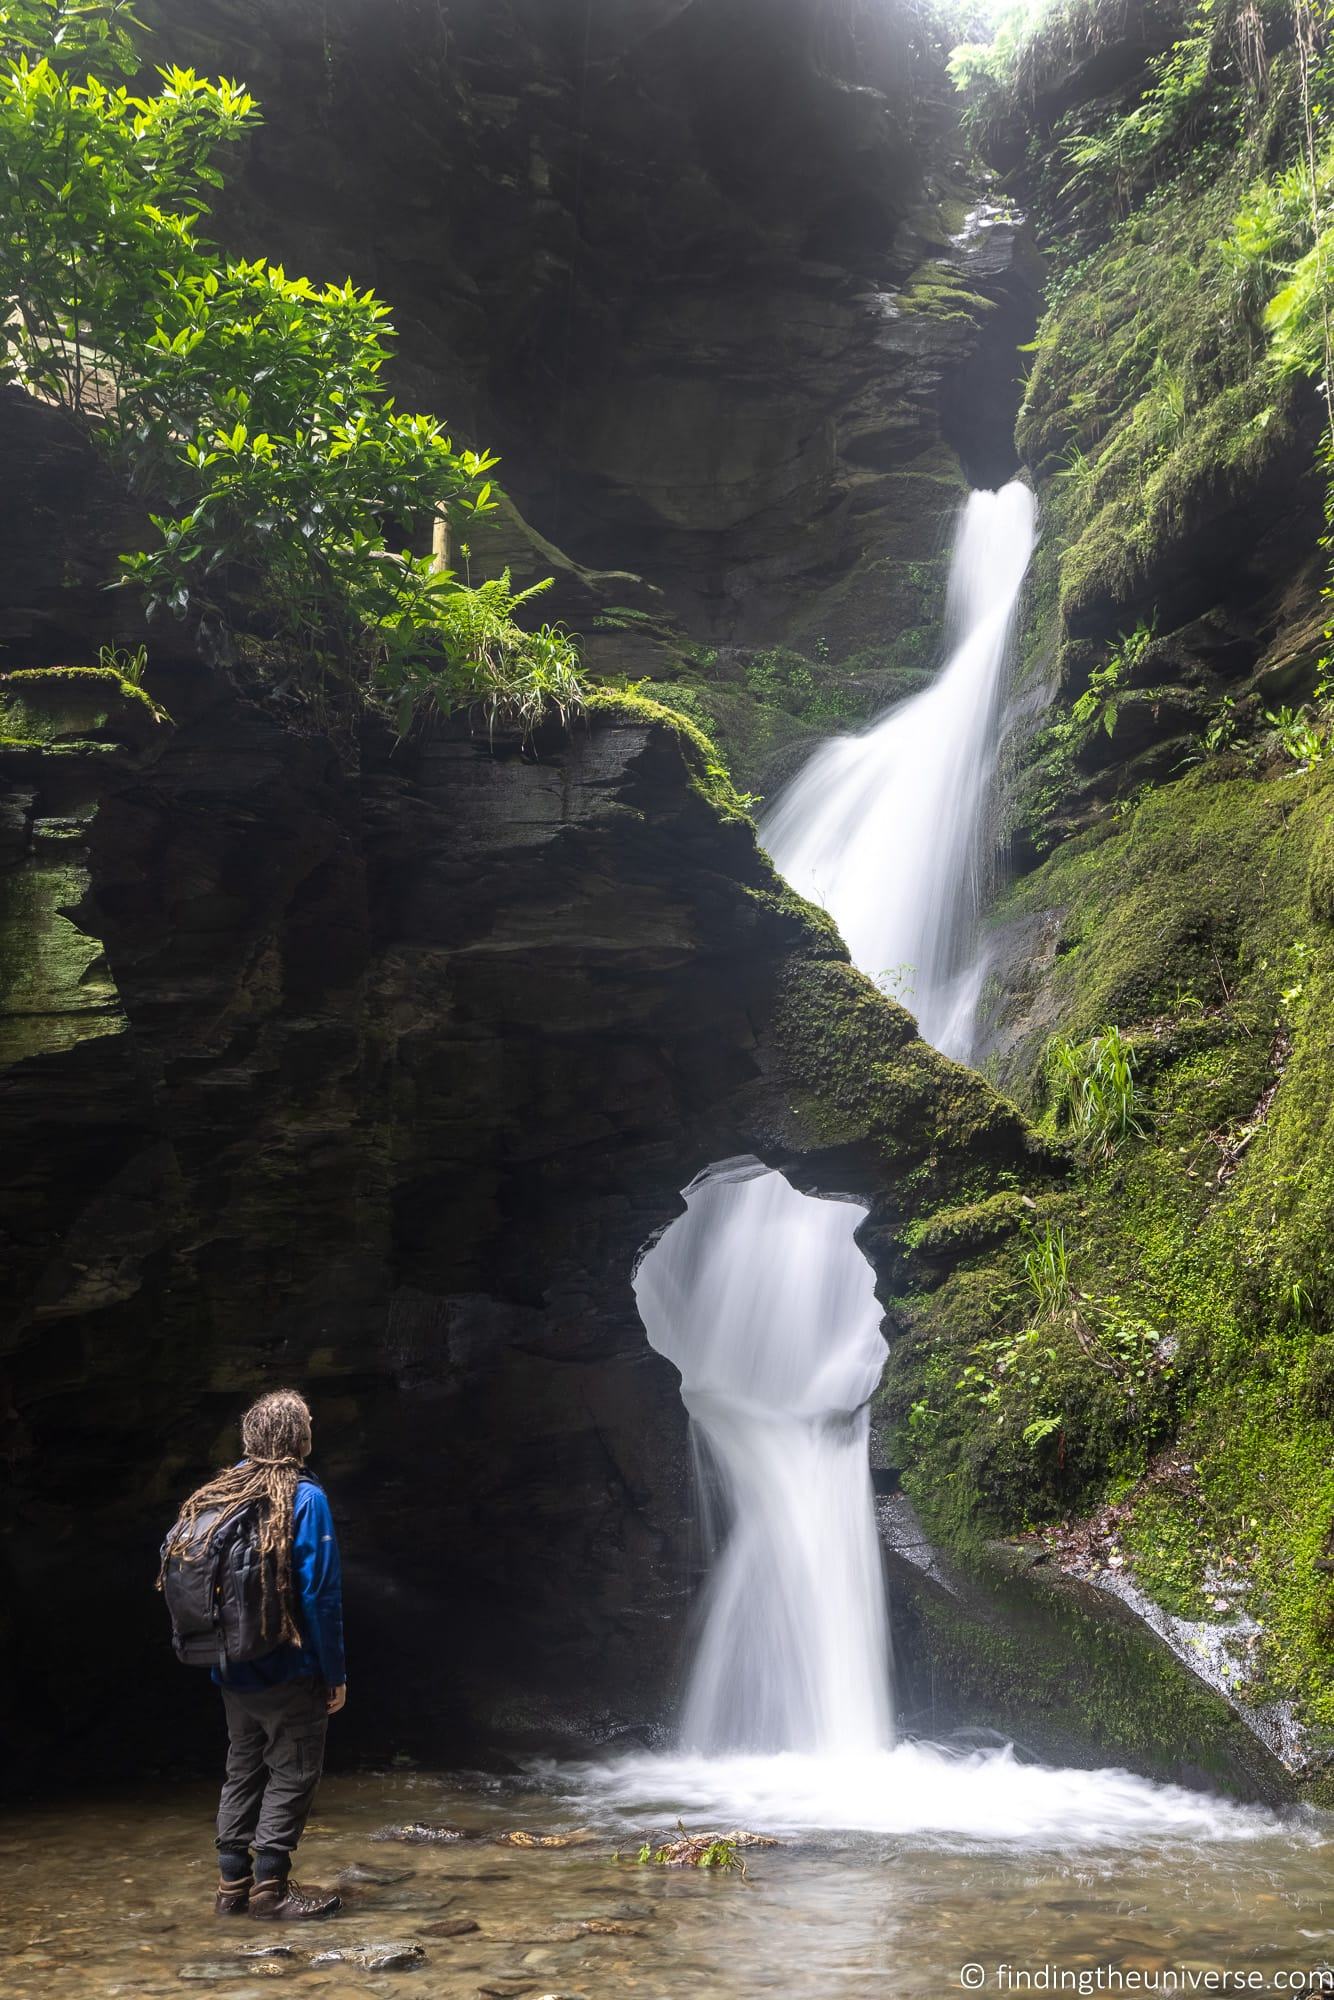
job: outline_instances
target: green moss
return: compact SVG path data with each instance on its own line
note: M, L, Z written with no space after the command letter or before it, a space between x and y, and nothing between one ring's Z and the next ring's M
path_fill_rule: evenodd
M796 934L794 948L800 950L804 944L814 956L845 958L846 950L833 918L823 908L808 901L791 888L775 870L770 870L771 882L761 889L747 884L744 889L745 896L768 914L777 917L791 926Z
M1307 902L1312 915L1323 924L1334 924L1334 813L1328 813L1313 830L1307 878Z
M1198 773L1149 793L1131 814L1064 842L1039 870L1019 882L998 907L996 923L1055 910L1064 913L1049 987L1066 1031L1079 1039L1110 1021L1126 1026L1149 1017L1184 1028L1201 1012L1249 1005L1265 1015L1276 991L1277 959L1301 926L1308 843L1325 815L1333 788L1324 780L1263 779L1221 776L1208 766ZM1031 1041L1022 1048L1023 1081L1032 1088L1042 1049Z
M1002 1190L980 1201L935 1211L915 1219L903 1236L910 1247L928 1255L976 1249L1012 1235L1028 1217L1034 1206L1032 1199L1010 1190Z
M1227 1538L1205 1508L1197 1486L1183 1493L1151 1486L1140 1495L1120 1532L1120 1545L1132 1564L1136 1581L1155 1602L1174 1615L1198 1622L1217 1615L1206 1580L1211 1564L1217 1560L1220 1542Z
M105 733L123 732L138 741L157 732L169 719L142 688L110 667L61 667L22 669L0 675L0 728L12 739L53 743Z
M736 790L713 742L690 717L634 691L599 688L590 691L583 702L584 711L590 718L607 722L657 726L670 732L680 744L691 775L691 786L725 819L750 823L749 803Z
M646 681L636 684L635 692L643 698L686 718L704 735L715 741L715 718L697 687L686 681Z
M154 716L159 712L146 691L111 668L105 667L52 666L43 668L17 669L0 674L0 684L34 695L50 691L114 693L123 699L139 702Z
M950 1274L941 1288L912 1302L910 1333L894 1344L879 1398L896 1463L904 1467L904 1484L934 1534L957 1548L971 1546L981 1537L1033 1527L1083 1505L1113 1482L1141 1471L1171 1415L1170 1383L1130 1384L1127 1371L1112 1370L1107 1345L1091 1335L1091 1314L1045 1319L1025 1285L1020 1241ZM1072 1250L1074 1286L1124 1301L1126 1294L1112 1289L1104 1261L1079 1233L1079 1197L1073 1194L1042 1199L1041 1216L1064 1230Z
M916 267L897 299L903 312L939 321L956 321L975 327L994 309L996 303L963 284L953 263L940 260L929 260Z

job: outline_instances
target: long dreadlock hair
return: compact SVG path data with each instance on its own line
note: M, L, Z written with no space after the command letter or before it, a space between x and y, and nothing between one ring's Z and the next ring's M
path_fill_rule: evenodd
M281 1619L280 1640L301 1643L293 1612L291 1565L294 1497L302 1467L312 1447L311 1412L301 1394L285 1388L263 1396L246 1411L241 1421L243 1462L223 1469L188 1497L165 1547L157 1585L161 1591L170 1558L179 1552L184 1559L203 1559L217 1533L244 1508L258 1502L258 1545L266 1587L271 1557ZM195 1545L190 1534L202 1515L216 1511L216 1517Z

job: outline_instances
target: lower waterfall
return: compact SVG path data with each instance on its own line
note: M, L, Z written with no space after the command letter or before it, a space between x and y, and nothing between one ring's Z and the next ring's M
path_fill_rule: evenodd
M868 1467L866 1404L879 1379L886 1353L870 1267L852 1240L865 1211L849 1203L804 1198L779 1175L744 1162L708 1175L687 1192L687 1216L665 1233L640 1265L635 1290L650 1342L678 1366L694 1444L696 1481L707 1538L717 1546L682 1717L681 1740L700 1751L793 1749L830 1754L888 1747L891 1731L886 1617Z

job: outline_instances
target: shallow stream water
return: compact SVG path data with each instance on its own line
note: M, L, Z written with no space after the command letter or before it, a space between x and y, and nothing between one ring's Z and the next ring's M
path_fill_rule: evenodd
M0 1831L0 1994L14 2000L105 2000L210 1990L233 2000L256 2000L282 1978L297 1995L584 1996L584 2000L743 2000L777 1994L796 2000L960 1993L966 1980L989 1994L1063 1989L1016 1976L1059 1967L1066 1991L1151 1990L1249 1990L1319 1991L1317 1967L1334 1956L1334 1823L1311 1813L1276 1815L1102 1774L1037 1772L991 1753L963 1760L904 1746L833 1793L797 1760L628 1760L613 1766L553 1768L528 1783L399 1774L330 1778L300 1857L300 1877L323 1886L356 1868L387 1878L346 1887L347 1913L328 1923L286 1929L212 1917L211 1790L166 1788L10 1816ZM636 1865L639 1836L737 1825L734 1807L765 1812L784 1844L750 1851L745 1878ZM409 1971L309 1966L307 1954L369 1941L419 1941L427 1958ZM376 1829L402 1821L453 1822L475 1837L442 1847L376 1842ZM566 1833L587 1828L587 1844L555 1848L503 1846L496 1837L513 1829ZM854 1832L809 1823L853 1805L858 1792L882 1830ZM245 1961L240 1950L289 1945L295 1957ZM1229 1989L1203 1983L1208 1970L1232 1975Z

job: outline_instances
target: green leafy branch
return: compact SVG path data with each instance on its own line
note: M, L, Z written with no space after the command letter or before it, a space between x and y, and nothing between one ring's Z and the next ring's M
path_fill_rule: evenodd
M0 376L66 409L85 426L133 490L148 497L156 543L123 557L123 580L142 589L149 615L228 624L258 659L277 649L284 683L321 697L331 687L358 700L372 692L434 710L480 701L492 726L506 719L529 731L549 708L566 718L581 701L575 642L554 626L524 632L517 616L535 592L513 592L508 574L475 587L451 574L439 544L460 546L477 520L495 510L491 454L457 447L434 416L400 411L382 380L393 331L385 304L352 282L319 285L266 260L225 258L200 231L211 195L223 182L215 157L258 123L259 107L241 84L162 65L156 91L140 96L121 79L140 70L133 15L120 0L6 0L0 11L0 340Z

